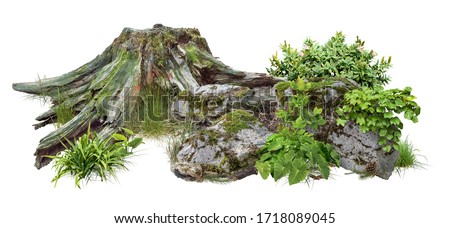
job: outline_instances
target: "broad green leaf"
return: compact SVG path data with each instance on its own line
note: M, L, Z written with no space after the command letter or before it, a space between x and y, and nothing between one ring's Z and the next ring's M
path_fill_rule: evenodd
M401 122L401 121L398 117L394 117L390 119L390 123L396 125L400 124Z
M274 164L274 180L277 181L288 174L291 167L285 166L286 164L281 160L277 160Z
M331 149L330 155L334 162L333 163L339 167L340 165L340 157L338 153L333 149L332 151Z
M281 140L277 140L273 141L269 144L268 149L268 151L275 151L280 149L284 146L283 145Z
M327 122L325 120L321 118L321 119L318 120L317 123L320 127L321 126L325 124Z
M286 163L289 162L291 162L293 160L295 156L293 151L289 151L288 153L285 153L283 158Z
M364 117L358 117L356 122L360 125L364 125L365 124L365 120Z
M121 128L126 134L131 135L135 135L135 133L131 130L127 128L122 128L124 127Z
M344 120L340 118L339 117L336 121L336 124L341 126L345 126L345 124L346 124L348 120Z
M113 137L116 141L127 141L127 139L124 135L116 133L115 134L114 132Z
M274 140L279 137L280 137L280 135L276 133L272 134L268 137L266 141L270 141Z
M380 137L379 140L379 145L383 145L387 143L387 142L386 138L382 137Z
M259 160L256 164L256 167L258 171L263 179L267 179L269 175L271 172L271 166L269 162L259 162Z
M386 129L382 129L379 131L379 135L384 137L385 135L386 137L387 131Z
M313 114L316 115L320 115L322 113L322 109L320 108L315 107L313 111Z
M143 139L141 138L136 138L134 139L128 143L128 147L129 146L134 149L138 147L139 145L143 144Z
M293 127L298 129L302 129L306 127L307 123L308 122L304 121L301 117L298 117L294 123L292 123Z
M299 183L304 180L307 176L309 172L308 166L306 162L302 159L296 158L298 159L295 159L290 170L288 179L289 185L291 185Z
M390 118L394 117L394 114L391 112L387 112L383 114L384 118Z
M264 153L259 160L259 161L263 162L271 158L273 156L269 153Z
M387 134L386 137L388 140L392 140L394 137L394 135L392 134Z
M330 168L328 162L320 155L318 155L317 157L316 155L317 161L318 166L323 178L328 179L330 172Z

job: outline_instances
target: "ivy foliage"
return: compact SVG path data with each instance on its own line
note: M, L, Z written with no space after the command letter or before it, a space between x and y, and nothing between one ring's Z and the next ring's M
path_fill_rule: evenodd
M398 89L393 89L385 90L381 87L370 88L364 87L360 89L351 90L344 95L344 105L336 111L340 117L337 120L337 124L344 126L349 119L355 121L359 125L362 132L372 131L378 133L379 137L379 143L387 153L392 150L392 141L395 148L400 141L401 131L403 128L403 123L394 113L399 114L404 113L404 118L416 123L418 122L418 116L421 110L418 104L414 100L417 98L411 94L412 88L408 87L402 90Z
M310 39L305 40L303 48L299 51L293 48L285 42L279 46L284 58L279 58L277 53L270 58L271 67L267 69L268 73L277 77L285 77L289 80L294 80L298 77L306 78L321 77L342 77L352 79L360 85L366 87L373 87L387 84L391 78L385 73L391 66L391 56L386 60L383 56L381 60L374 59L378 55L372 50L368 51L364 49L365 42L357 38L355 42L349 45L345 43L345 35L341 32L337 32L335 36L331 37L323 46Z
M278 133L274 133L267 139L266 143L259 152L261 156L260 160L256 162L256 167L263 178L267 179L270 174L276 182L286 176L290 185L299 183L311 176L319 176L328 180L330 173L330 162L339 167L339 157L331 145L315 140L312 134L309 133L304 129L309 128L315 129L326 123L322 116L322 109L316 107L311 111L305 108L309 101L308 88L311 88L311 83L305 83L301 78L295 82L286 82L276 87L279 88L287 88L288 85L296 94L289 102L287 110L279 109L276 114L284 123L280 125Z

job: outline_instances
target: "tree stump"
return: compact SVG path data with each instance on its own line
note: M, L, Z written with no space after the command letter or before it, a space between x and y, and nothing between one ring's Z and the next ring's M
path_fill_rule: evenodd
M104 52L86 64L72 71L57 77L45 79L34 82L16 83L12 86L14 90L40 96L50 97L53 105L50 109L35 119L40 122L34 125L36 129L58 121L55 110L62 105L73 110L76 115L71 120L41 139L35 153L36 159L35 166L39 169L52 161L45 155L55 155L64 150L63 140L73 140L85 133L89 125L103 137L107 137L122 127L124 123L124 104L128 98L137 94L143 87L157 87L165 91L182 90L191 90L206 84L230 84L249 87L273 86L280 80L262 73L253 73L235 70L223 63L213 56L206 41L195 28L172 28L157 24L153 28L142 30L125 28L122 32Z

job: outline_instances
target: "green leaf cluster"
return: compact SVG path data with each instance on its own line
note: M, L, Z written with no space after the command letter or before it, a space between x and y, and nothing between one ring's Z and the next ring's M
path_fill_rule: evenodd
M259 152L261 156L259 161L256 162L256 167L263 178L267 179L270 174L276 182L286 176L290 185L299 183L307 179L310 175L319 176L328 180L330 173L330 162L339 167L339 157L331 145L315 140L313 136L305 130L307 127L315 129L324 124L325 120L322 117L322 109L316 107L310 112L306 107L309 100L309 96L307 90L311 84L305 83L302 79L298 79L295 83L291 82L289 85L295 93L289 102L288 110L280 109L277 112L277 116L284 122L280 125L278 133L275 133L268 137L266 143Z
M352 79L360 85L367 87L374 87L378 85L384 85L388 83L390 78L386 73L391 66L391 56L386 61L384 57L380 60L375 59L377 54L372 50L368 51L364 49L365 42L357 38L355 42L349 45L345 43L345 37L342 32L337 32L335 36L331 37L323 46L310 39L305 40L303 48L299 51L293 48L285 42L279 46L282 52L283 58L279 58L277 52L270 60L271 65L267 70L269 74L278 77L285 77L289 80L294 80L299 77L303 78L326 77L340 77Z
M415 123L418 122L418 116L421 110L418 104L414 101L415 97L411 93L412 90L409 86L402 90L398 89L393 89L385 90L381 87L377 87L373 88L363 87L364 88L352 90L346 93L344 97L344 105L336 111L341 118L337 119L337 124L344 126L348 120L354 120L360 127L361 131L365 132L370 131L378 133L379 137L379 143L386 152L390 152L392 149L391 141L395 147L400 140L403 123L395 114L404 114L404 118L410 120Z
M67 175L71 176L75 181L75 185L80 188L82 179L88 182L92 179L98 177L102 181L108 181L111 177L116 178L116 172L123 169L127 171L126 162L126 158L131 155L133 150L143 143L143 138L136 138L129 140L134 134L131 130L122 128L123 134L115 133L106 139L102 139L100 135L91 131L89 125L87 133L86 133L73 142L66 138L66 143L61 142L66 149L61 155L55 156L47 156L54 159L53 167L56 171L56 174L52 181L56 185L59 179Z

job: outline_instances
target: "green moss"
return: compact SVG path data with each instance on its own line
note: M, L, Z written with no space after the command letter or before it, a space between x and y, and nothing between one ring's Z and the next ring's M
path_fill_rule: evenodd
M217 173L220 173L222 170L213 164L202 164L203 169L206 171Z
M247 92L250 91L250 88L246 87L242 87L239 91L236 91L233 95L239 98L241 98L245 96L246 94L247 96Z
M185 51L186 49L186 60L190 63L198 63L200 62L199 51L195 45L191 44L189 44L188 46L187 44Z
M256 122L258 120L252 114L244 110L235 110L233 111L228 113L221 117L218 121L224 121L223 124L225 130L229 136L233 135L240 131L240 130L245 129L251 127L247 124L252 124Z
M189 90L182 90L179 94L178 96L182 98L186 98L190 96L190 94Z
M172 30L168 28L161 28L158 32L157 34L154 34L151 40L150 47L151 51L154 55L154 61L157 67L162 68L160 69L165 68L166 62L167 58L168 60L169 54L168 49L173 46L176 42L175 34L173 34L173 30Z
M204 142L208 145L215 145L217 144L219 139L222 135L218 131L209 129L204 129L199 132L199 139Z

